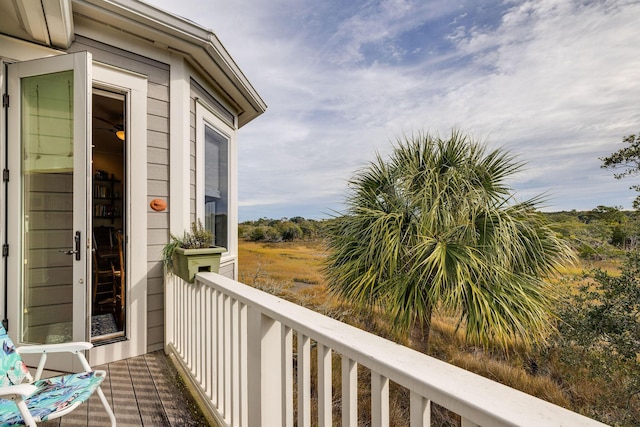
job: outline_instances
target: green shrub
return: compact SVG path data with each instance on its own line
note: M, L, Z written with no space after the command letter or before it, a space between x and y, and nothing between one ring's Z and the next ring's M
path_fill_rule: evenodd
M573 399L579 406L583 405L583 413L611 424L640 425L640 361L638 357L640 353L640 251L628 252L620 276L614 276L598 268L589 274L576 293L569 294L560 305L558 313L559 321L557 336L545 357L553 360L557 370L554 374L561 383L574 385ZM580 390L580 384L590 384L589 390Z

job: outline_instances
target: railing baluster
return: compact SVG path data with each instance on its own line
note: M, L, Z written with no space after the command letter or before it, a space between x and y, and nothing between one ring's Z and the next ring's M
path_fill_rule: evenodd
M216 407L218 404L218 295L221 293L215 288L211 294L211 347L208 352L211 353L210 361L211 365L211 384L209 384L209 392L211 396L211 401Z
M175 344L175 334L176 332L174 319L176 318L175 303L175 291L176 287L172 278L167 276L165 279L165 298L164 302L165 312L165 319L172 319L170 323L164 322L164 331L165 353L168 353L169 348L168 347L169 344Z
M240 381L238 394L240 402L240 414L239 427L248 427L249 411L248 386L248 309L245 303L240 303L239 320L239 359Z
M426 427L430 426L430 400L423 397L417 393L411 390L410 397L410 427Z
M230 421L231 415L231 389L232 375L231 366L232 362L231 355L231 297L225 295L224 300L224 366L224 417L226 421Z
M184 287L182 283L179 282L178 276L173 276L174 285L176 289L174 293L175 303L175 315L176 333L174 342L179 355L184 361L184 354L182 344L182 336L184 332L184 318L182 308L182 295L184 291Z
M216 375L217 379L217 407L219 411L223 412L225 403L224 388L224 294L220 292L217 298L217 338L216 349L217 371Z
M283 332L282 343L284 347L283 351L282 370L284 377L284 389L283 406L282 410L285 417L285 427L293 427L294 423L294 418L293 383L293 330L289 327L283 325L282 334Z
M193 284L189 284L188 287L189 302L188 304L189 322L187 338L189 344L189 348L188 365L191 371L194 372L194 362L196 355L196 344L197 337L194 336L194 331L196 323L195 296L195 290Z
M342 427L357 427L357 363L344 355L342 357Z
M180 289L178 293L178 302L179 306L178 313L179 316L178 319L180 327L179 330L179 336L177 340L180 354L185 361L186 359L185 341L186 322L185 309L184 311L185 301L186 287L176 275L176 280Z
M199 332L198 335L199 342L198 357L198 364L200 383L203 388L206 383L206 370L205 366L206 352L206 341L207 331L205 326L206 324L206 297L207 289L198 283L198 289L199 295L198 300L200 313L199 316L199 322L197 326Z
M206 297L205 295L206 303L206 313L204 326L206 330L205 355L204 363L205 367L205 375L206 381L204 389L205 394L213 401L213 386L215 383L215 370L213 366L214 361L213 354L215 350L215 328L214 323L215 315L215 295L216 291L213 288L207 287Z
M203 338L201 325L203 320L202 316L203 312L202 305L202 287L195 283L193 291L194 295L194 302L193 309L195 312L195 319L191 335L196 341L194 348L194 372L196 381L200 384L202 384L202 372L201 368L202 358L202 342Z
M188 365L190 369L192 368L193 350L194 345L191 334L192 334L193 322L194 324L193 318L194 312L192 308L193 303L194 299L191 285L187 284L186 291L186 301L185 312L187 324L187 327L185 331L185 348L187 352L187 357Z
M319 343L317 346L318 372L318 427L332 427L332 370L331 349Z
M371 373L371 405L372 427L389 427L389 379L377 373L372 370Z
M208 320L210 316L211 308L210 310L209 300L210 288L206 286L201 286L200 290L201 294L200 298L201 304L201 322L199 326L201 333L200 332L201 346L200 366L201 372L201 388L206 391L209 380L207 364L207 357L210 351L210 348L208 343L210 334Z
M180 354L184 360L187 360L187 353L186 344L187 340L185 336L187 332L187 316L184 315L184 308L187 303L185 301L187 290L187 288L180 280L176 275L177 284L180 289L178 297L178 308L180 319L180 336L178 340L178 344L180 349Z
M302 427L306 427L310 426L311 415L310 382L310 338L298 332L297 366L298 402L298 426Z
M231 364L231 377L232 381L231 392L232 416L232 424L239 426L240 412L239 390L241 377L240 376L240 367L238 361L240 360L239 343L240 343L239 336L239 302L234 299L231 308L231 322L230 326L231 332L231 356L232 358L229 363Z

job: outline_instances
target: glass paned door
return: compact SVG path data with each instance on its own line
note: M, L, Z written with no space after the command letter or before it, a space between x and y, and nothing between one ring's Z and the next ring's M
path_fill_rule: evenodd
M13 296L10 300L10 330L20 343L55 343L87 340L87 300L86 296L87 248L87 196L89 139L91 106L91 55L85 52L8 65L9 101L9 164L13 178L10 182L10 191L17 206L9 206L10 275L19 286L9 286Z

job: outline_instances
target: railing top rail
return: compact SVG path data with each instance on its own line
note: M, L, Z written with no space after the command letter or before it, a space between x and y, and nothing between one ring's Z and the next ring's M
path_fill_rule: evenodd
M214 288L268 317L276 320L368 368L480 425L529 426L600 426L604 424L501 384L367 332L215 273L199 273L196 277L198 283Z

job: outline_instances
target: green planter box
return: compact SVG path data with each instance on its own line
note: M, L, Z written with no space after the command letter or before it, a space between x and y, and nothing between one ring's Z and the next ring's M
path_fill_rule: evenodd
M227 250L222 247L211 247L213 248L191 249L176 248L173 257L173 273L184 280L190 283L194 282L196 273L201 272L213 272L218 273L220 264L221 254Z

